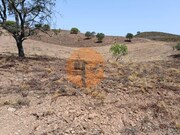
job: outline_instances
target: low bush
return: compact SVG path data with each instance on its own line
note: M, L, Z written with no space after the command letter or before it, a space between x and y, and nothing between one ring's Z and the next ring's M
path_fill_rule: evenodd
M101 33L97 33L96 38L98 39L98 43L101 43L103 40L105 36L105 34Z
M139 31L138 30L136 35L140 35L142 33Z
M5 26L7 27L8 31L11 31L13 33L19 32L19 26L17 26L15 21L11 21L10 20L6 21Z
M87 31L85 34L86 38L89 39L90 39L92 35L91 36L91 32Z
M52 30L56 36L57 35L61 32L61 29L52 29Z
M180 43L178 43L175 47L176 50L180 50Z
M50 31L51 28L50 27L48 24L43 24L45 25L41 24L36 24L34 25L36 29L40 29L44 31Z
M50 31L51 28L50 27L48 24L44 24L46 25L43 25L42 29L45 31Z
M128 49L126 45L121 44L117 43L115 43L111 46L110 51L112 54L116 59L117 62L120 58L128 53Z
M8 26L15 26L16 24L16 22L14 21L6 21L5 25Z
M133 34L131 33L127 33L126 38L127 38L130 43L132 38L133 38Z
M78 28L72 28L70 32L70 34L78 34L80 32Z
M85 37L88 39L95 37L96 32L95 34L95 32L91 32L87 31L85 34Z
M35 24L35 28L38 29L42 28L43 25L41 24Z
M95 38L96 32L92 31L94 32L91 32L93 38L94 36Z

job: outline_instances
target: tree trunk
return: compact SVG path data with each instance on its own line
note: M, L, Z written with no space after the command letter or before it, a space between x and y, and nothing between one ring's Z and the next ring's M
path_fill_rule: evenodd
M24 51L22 43L22 41L17 41L18 54L20 58L21 56L22 58L25 57Z

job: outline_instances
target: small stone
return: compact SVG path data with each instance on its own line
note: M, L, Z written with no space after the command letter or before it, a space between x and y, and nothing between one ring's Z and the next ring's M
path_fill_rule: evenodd
M99 115L95 113L91 113L90 115L89 113L88 119L93 119Z
M8 111L13 112L17 111L16 110L15 108L10 107L9 106Z

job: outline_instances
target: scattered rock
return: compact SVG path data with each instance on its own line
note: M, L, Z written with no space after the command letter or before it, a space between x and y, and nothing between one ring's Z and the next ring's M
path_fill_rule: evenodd
M94 117L98 117L98 114L96 113L92 113L88 115L88 119L91 119L89 120L96 118Z
M10 112L15 112L17 110L15 108L9 107L8 110Z

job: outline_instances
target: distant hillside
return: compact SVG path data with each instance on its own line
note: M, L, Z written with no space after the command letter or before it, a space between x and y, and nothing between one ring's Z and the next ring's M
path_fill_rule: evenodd
M167 33L159 32L143 32L141 33L136 35L135 37L142 38L150 39L153 40L160 41L175 42L180 42L180 35L171 34Z
M49 31L48 33L49 35L48 35L45 33L43 33L40 31L37 32L38 34L31 37L30 36L31 39L48 43L50 43L64 46L75 47L93 47L100 46L111 45L115 42L121 43L124 44L128 44L128 42L125 42L126 38L125 37L115 36L110 36L106 35L102 43L97 43L97 41L96 37L94 37L91 39L87 39L84 34L85 33L71 34L70 35L70 31L66 30L62 30L56 36L53 31ZM137 43L149 42L145 39L139 38L134 38L131 43ZM52 36L49 36L50 34Z

